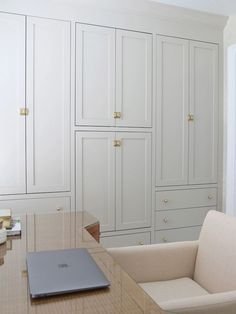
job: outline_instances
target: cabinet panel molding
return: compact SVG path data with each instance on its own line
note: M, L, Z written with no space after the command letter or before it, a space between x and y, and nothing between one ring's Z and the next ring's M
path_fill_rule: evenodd
M25 165L25 116L20 115L20 108L25 109L25 17L12 14L0 13L0 67L1 71L0 78L0 139L1 148L0 169L0 194L20 194L26 192Z
M151 184L152 180L151 169L151 133L136 133L116 132L116 139L120 141L120 145L116 150L116 225L118 230L147 227L151 225L151 195L152 191Z
M96 216L99 220L101 225L101 231L111 231L115 229L115 147L112 146L115 139L115 133L111 132L76 132L76 209L80 211L84 210L89 212Z
M116 120L116 126L142 127L151 127L152 101L152 36L151 34L128 31L118 30L116 32L116 111L121 113L121 118Z
M115 29L104 27L76 23L76 125L84 125L111 126L115 125L115 120L113 116L115 109Z
M190 112L194 117L194 121L189 124L189 131L190 135L189 146L189 184L217 183L218 133L218 45L191 41L190 46Z
M188 184L188 126L189 86L189 44L188 40L161 36L157 36L157 121L157 135L156 156L157 160L156 165L156 184L159 186Z
M27 117L27 192L31 193L38 192L49 192L70 191L70 23L62 21L38 18L32 17L28 17L27 22L27 105L29 109L29 114Z

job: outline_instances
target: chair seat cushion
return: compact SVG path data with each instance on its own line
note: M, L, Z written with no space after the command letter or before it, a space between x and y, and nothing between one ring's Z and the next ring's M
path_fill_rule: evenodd
M200 296L204 295L208 295L209 293L194 281L189 278L182 278L178 279L165 281L153 282L141 283L139 284L145 291L156 303L160 304L161 302L165 302L170 300L174 300L192 297Z

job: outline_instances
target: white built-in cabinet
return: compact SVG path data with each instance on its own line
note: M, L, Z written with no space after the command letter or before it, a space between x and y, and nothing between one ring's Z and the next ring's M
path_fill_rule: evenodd
M25 141L25 117L20 115L20 108L25 108L25 17L11 14L0 13L0 67L1 71L0 78L0 142L1 146L0 161L0 194L17 194L26 192Z
M218 138L218 45L162 36L158 36L157 41L157 123L156 166L156 186L164 186L194 184L208 184L217 182L217 160Z
M113 132L76 132L76 198L77 210L85 210L90 212L100 219L102 231L110 231L149 227L151 224L151 133Z
M70 57L70 23L56 20L28 17L27 20L27 85L26 89L27 99L27 107L29 111L27 118L27 192L31 193L36 192L49 192L70 191Z
M217 209L217 190L218 146L218 110L219 102L218 69L219 65L218 54L218 45L215 44L164 36L157 36L157 51L156 60L157 86L156 93L157 97L156 116L156 202L155 241L159 243L186 240L193 240L198 238L201 226L208 211Z
M70 191L70 57L70 23L51 19L27 17L9 14L0 14L0 65L1 69L0 84L0 139L1 147L0 170L0 194L16 194L65 191Z
M76 23L76 125L83 126L112 126L135 127L151 127L152 99L152 34L131 31L127 31L105 27Z

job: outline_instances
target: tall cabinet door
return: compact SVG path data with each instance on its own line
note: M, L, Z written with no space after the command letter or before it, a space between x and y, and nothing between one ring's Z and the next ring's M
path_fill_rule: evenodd
M217 183L217 156L218 134L218 45L199 42L191 42L190 47L190 111L193 116L193 120L189 124L190 135L189 166L189 183L193 184L210 183Z
M115 109L115 29L76 23L76 28L76 125L83 125L110 126L116 124L113 116Z
M115 229L115 146L114 148L115 133L109 132L76 132L76 209L80 211L85 210L95 215L100 221L102 231L111 231Z
M152 191L151 184L152 180L151 167L151 133L130 133L116 132L116 139L117 143L116 152L116 224L117 230L146 227L150 226L151 216L151 199Z
M118 30L117 29L116 38L116 111L121 117L116 119L116 126L139 127L151 127L152 89L152 36L151 34L128 31Z
M189 42L186 40L162 36L158 36L157 39L157 132L156 159L157 157L156 168L156 183L158 186L188 184L188 124L189 80Z
M0 160L0 194L17 194L26 192L25 179L25 117L20 115L20 108L25 108L25 17L11 14L0 13L0 88L0 143L1 147Z
M48 19L29 17L27 24L27 104L29 111L27 123L27 192L49 192L66 191L70 190L70 22Z

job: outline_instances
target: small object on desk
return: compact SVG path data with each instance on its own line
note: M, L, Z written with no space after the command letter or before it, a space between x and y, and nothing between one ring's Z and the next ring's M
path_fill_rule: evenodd
M11 221L10 228L7 228L7 236L14 236L21 235L21 223L19 219L12 219Z
M3 227L6 228L10 227L11 219L11 210L9 209L0 209L0 219L4 220L3 221Z
M0 229L0 244L2 244L6 242L7 238L7 233L5 228L1 228L3 229Z

